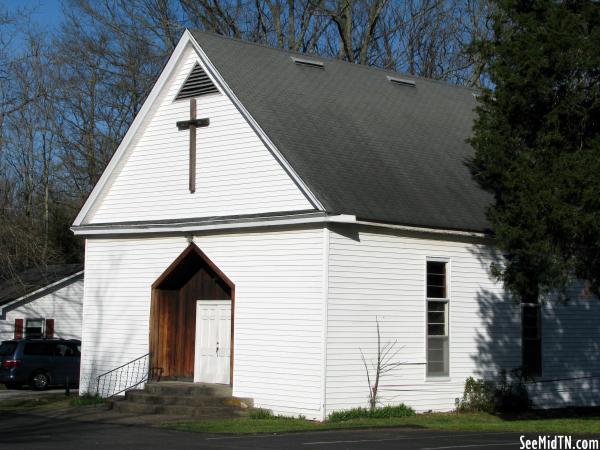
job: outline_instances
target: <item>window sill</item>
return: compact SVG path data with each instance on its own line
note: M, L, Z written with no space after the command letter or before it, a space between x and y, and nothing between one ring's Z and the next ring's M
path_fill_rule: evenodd
M447 376L429 376L425 378L426 383L427 382L448 382L452 381L451 377Z

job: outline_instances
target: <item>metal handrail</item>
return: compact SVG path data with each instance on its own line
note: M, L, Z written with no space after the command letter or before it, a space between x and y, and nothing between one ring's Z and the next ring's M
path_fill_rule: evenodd
M128 362L97 376L96 381L96 395L106 398L109 398L134 388L147 381L158 378L159 381L162 374L162 368L154 368L150 367L151 354L147 353Z

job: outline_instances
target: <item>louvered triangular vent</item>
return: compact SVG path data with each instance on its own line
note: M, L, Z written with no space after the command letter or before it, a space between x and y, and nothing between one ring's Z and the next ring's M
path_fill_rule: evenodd
M184 83L176 97L175 100L190 98L213 93L219 92L217 88L213 83L208 76L200 66L199 64L196 64Z

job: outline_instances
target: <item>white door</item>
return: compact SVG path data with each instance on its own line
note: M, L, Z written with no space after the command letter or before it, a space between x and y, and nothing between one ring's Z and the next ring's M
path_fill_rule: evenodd
M231 300L201 300L197 301L194 382L216 383L229 384L230 380L230 350L231 328Z

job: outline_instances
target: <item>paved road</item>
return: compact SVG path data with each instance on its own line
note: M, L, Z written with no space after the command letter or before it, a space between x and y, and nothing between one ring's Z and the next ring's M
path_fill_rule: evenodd
M387 449L401 450L410 449L432 450L458 449L519 449L519 435L512 433L476 433L397 429L311 432L233 437L200 434L137 426L127 426L103 423L81 422L22 414L0 413L0 448L21 449L139 449L266 449L304 450Z

